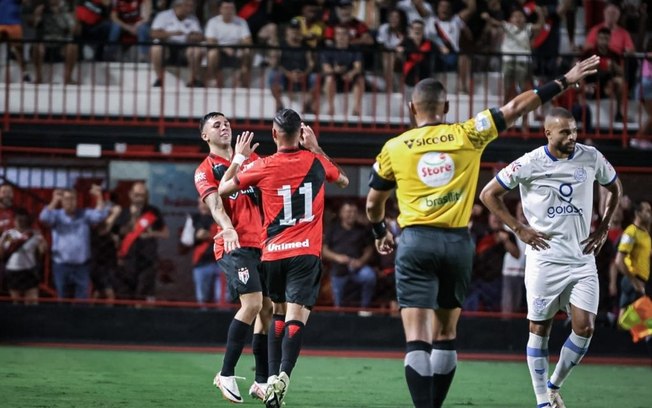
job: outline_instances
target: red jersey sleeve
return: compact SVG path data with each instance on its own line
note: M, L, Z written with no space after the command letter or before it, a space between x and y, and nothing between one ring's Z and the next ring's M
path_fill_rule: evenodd
M321 155L315 155L318 160L320 161L324 168L326 173L325 176L327 181L331 183L335 181L339 178L340 174L338 167L325 157Z
M262 179L265 174L265 163L263 159L259 159L245 166L234 178L234 182L239 188L243 189L250 186L257 185L260 180Z
M195 172L194 178L195 186L202 200L202 201L210 194L218 191L219 181L215 179L210 163L207 157L197 168Z

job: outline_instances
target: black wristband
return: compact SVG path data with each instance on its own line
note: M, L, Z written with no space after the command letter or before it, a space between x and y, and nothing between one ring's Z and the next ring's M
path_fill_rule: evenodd
M383 219L383 221L376 223L371 223L372 228L372 232L375 239L379 239L383 238L386 234L387 230L385 221Z
M562 90L564 90L568 88L569 87L569 83L565 76L564 77L563 75L558 78L555 79L560 82L562 86Z
M539 97L541 101L541 104L545 104L553 98L564 90L556 81L551 81L534 90L534 91Z

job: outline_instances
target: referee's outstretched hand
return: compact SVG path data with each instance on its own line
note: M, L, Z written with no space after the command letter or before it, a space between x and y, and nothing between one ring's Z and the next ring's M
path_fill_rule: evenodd
M387 255L393 252L395 245L394 236L390 231L386 231L386 233L384 237L375 240L375 245L377 250L379 254L383 255Z
M600 57L596 55L592 55L592 56L578 62L564 75L569 85L574 85L587 76L597 73L597 68L600 61Z

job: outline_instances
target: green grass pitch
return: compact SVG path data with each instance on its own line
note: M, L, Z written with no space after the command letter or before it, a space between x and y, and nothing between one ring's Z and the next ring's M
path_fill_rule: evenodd
M77 408L98 407L139 408L232 407L212 385L212 379L221 361L221 355L189 352L89 350L5 346L0 348L0 406L7 408ZM286 408L338 407L347 408L362 407L394 408L411 406L403 375L403 362L398 359L375 359L301 356L293 374L286 401ZM649 408L652 400L651 384L652 371L649 367L584 364L575 369L562 390L567 406L573 408ZM461 361L445 407L481 407L526 408L535 406L526 363ZM248 378L239 382L241 392L245 395L253 379L253 357L249 354L243 354L236 374ZM264 405L247 397L243 406L260 407Z

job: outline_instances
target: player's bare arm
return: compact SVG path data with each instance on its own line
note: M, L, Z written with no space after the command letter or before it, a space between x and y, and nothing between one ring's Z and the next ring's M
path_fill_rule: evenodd
M375 241L376 250L382 255L390 254L394 250L395 246L394 238L391 232L387 230L384 220L385 216L385 205L391 194L391 190L377 190L371 187L367 196L366 209L367 217L371 223Z
M504 197L507 192L494 178L485 186L480 194L480 198L484 205L510 228L518 237L522 241L529 245L536 251L550 248L548 241L550 238L545 234L535 230L529 226L517 220L508 210L504 202Z
M597 255L608 237L608 231L622 195L622 185L619 179L605 187L608 191L605 210L601 222L594 232L589 235L590 236L580 243L584 245L583 254L590 254L592 253Z
M338 179L334 182L338 187L343 188L347 187L349 183L348 177L342 168L329 157L321 148L318 144L316 136L314 132L311 127L302 123L301 135L299 139L301 145L305 148L312 152L323 156L337 167L340 173Z
M627 254L619 251L616 256L615 262L616 269L628 278L633 287L637 293L644 294L645 292L645 283L635 277L635 276L626 264L625 262L625 258ZM614 287L616 284L614 278ZM611 278L610 281L611 284Z
M517 119L534 110L541 105L547 102L557 95L565 91L568 87L577 83L587 76L596 73L600 58L594 55L577 63L563 76L540 87L535 90L531 90L521 93L502 107L500 109L507 127L511 127Z
M231 180L237 173L242 165L243 162L249 158L252 153L256 150L260 143L251 144L254 136L253 132L246 131L237 136L233 159L229 167L225 173L221 181L223 183L226 181Z
M223 229L217 234L215 238L222 237L224 241L224 251L229 252L240 247L237 233L234 228L232 223L224 208L222 200L219 194L211 193L204 200L211 212L214 221ZM221 186L225 183L221 183L220 188Z

